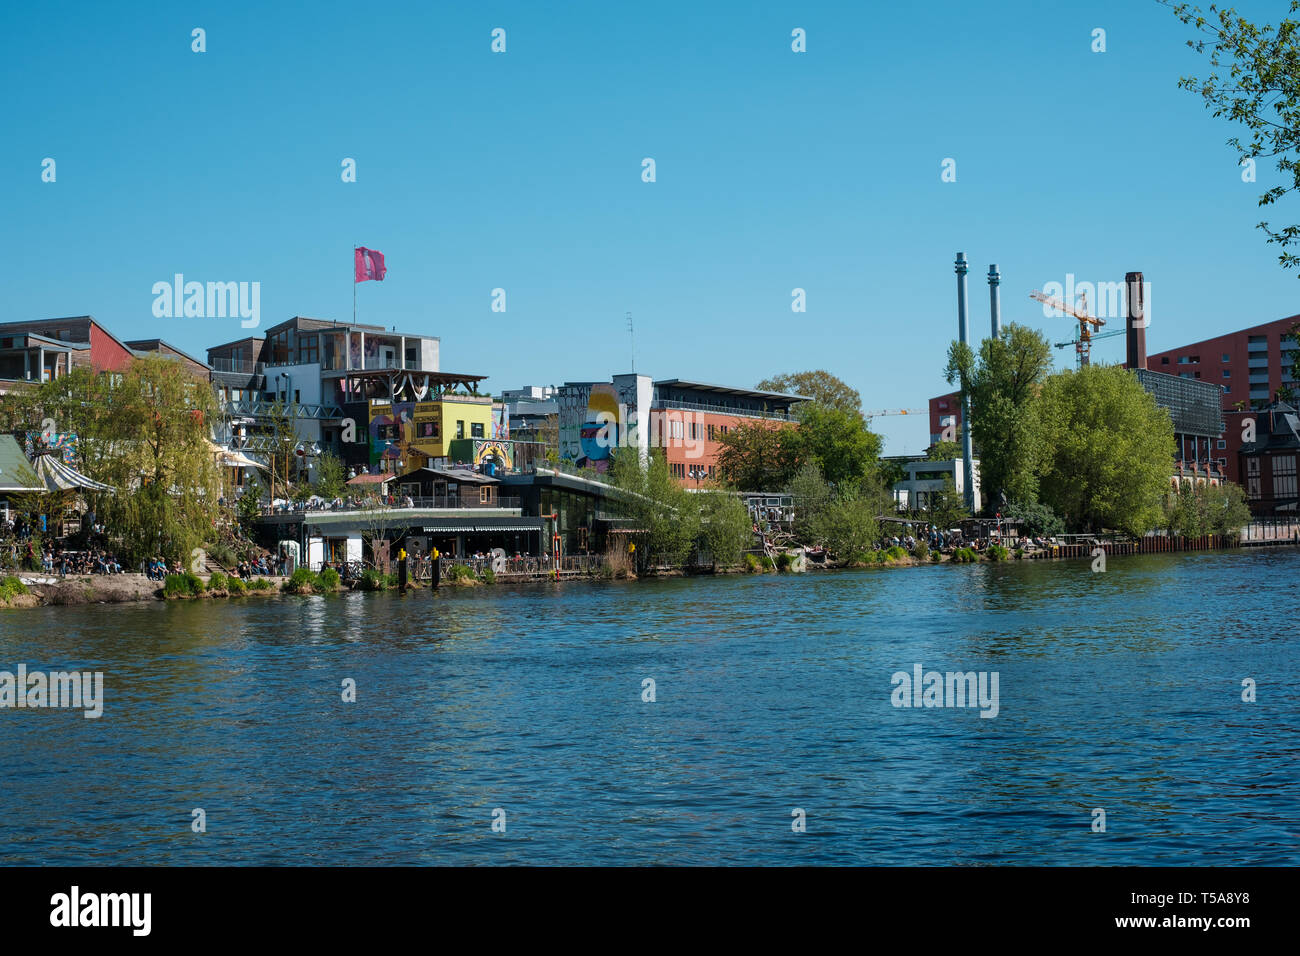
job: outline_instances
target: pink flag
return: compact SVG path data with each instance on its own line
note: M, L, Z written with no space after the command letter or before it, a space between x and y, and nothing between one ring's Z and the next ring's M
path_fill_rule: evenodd
M386 274L383 253L360 247L354 250L355 283L371 280L382 281Z

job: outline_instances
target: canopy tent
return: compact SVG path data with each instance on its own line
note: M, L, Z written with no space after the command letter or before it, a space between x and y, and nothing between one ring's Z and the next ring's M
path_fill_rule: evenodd
M219 465L226 467L253 467L268 471L267 465L250 458L242 452L224 448L209 440L208 444Z
M33 463L34 470L49 492L56 492L82 490L89 491L115 491L113 487L88 478L66 464L53 454L44 454L37 457Z
M250 458L241 452L222 450L219 457L219 463L224 466L229 467L253 467L265 470L269 470L267 465L256 461Z

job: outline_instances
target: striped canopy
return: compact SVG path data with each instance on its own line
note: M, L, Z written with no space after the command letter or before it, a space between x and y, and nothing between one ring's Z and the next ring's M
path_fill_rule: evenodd
M100 491L114 491L111 486L92 480L76 471L53 455L45 454L37 457L33 463L33 467L39 477L49 491L53 492L77 490Z

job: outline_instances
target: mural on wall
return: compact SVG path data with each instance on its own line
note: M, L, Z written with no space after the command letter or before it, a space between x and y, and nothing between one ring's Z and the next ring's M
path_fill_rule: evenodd
M51 435L47 442L40 431L27 431L25 435L24 450L29 460L40 454L49 453L57 456L60 461L72 467L76 467L77 443L77 433L56 433Z
M496 464L500 470L509 471L513 466L513 459L512 450L509 442L496 440L492 441L483 440L474 442L474 452L473 463L476 467L491 462Z
M617 446L619 437L619 397L613 384L598 384L591 387L579 440L580 454L575 463L580 467L590 467L602 473L608 469L611 452Z
M408 403L391 406L372 406L369 427L370 449L370 463L375 464L403 459L409 460L409 450L415 438L414 403Z

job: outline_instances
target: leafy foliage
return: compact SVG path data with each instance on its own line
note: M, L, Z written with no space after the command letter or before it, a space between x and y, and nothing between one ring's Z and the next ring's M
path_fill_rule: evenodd
M1211 72L1204 78L1189 76L1179 79L1179 87L1199 95L1214 117L1225 117L1244 128L1244 136L1234 136L1227 141L1242 163L1259 158L1273 159L1283 182L1266 190L1258 199L1259 206L1271 206L1300 187L1300 23L1288 16L1277 25L1251 23L1231 9L1210 5L1207 12L1190 3L1172 3L1172 8L1178 19L1205 34L1208 39L1187 40L1188 47L1207 55ZM1279 261L1287 270L1300 265L1300 257L1290 250L1300 241L1300 225L1293 224L1275 228L1265 221L1257 224L1269 243L1280 246ZM1300 0L1291 0L1288 13L1300 11Z
M614 451L607 475L610 483L624 492L620 507L633 524L637 573L644 573L655 561L674 566L683 564L698 536L700 527L700 509L694 495L676 482L672 476L662 449L653 449L644 468L637 448L621 448Z
M1172 422L1168 411L1158 406L1133 373L1119 366L1091 366L1052 375L1044 384L1034 408L1033 424L1042 453L1041 497L1073 530L1094 532L1109 528L1140 536L1161 522L1161 499L1168 482L1175 448Z
M972 442L978 449L980 480L986 506L995 507L1003 490L1010 497L1034 497L1036 490L1035 472L1036 448L1030 407L1040 387L1052 369L1050 342L1039 331L1014 323L1007 324L999 337L982 340L978 358L969 346L955 341L951 344L945 374L950 384L958 384L963 396L970 400Z
M862 411L860 393L832 374L824 370L815 370L777 375L758 383L757 388L763 390L803 396L823 407L837 409L846 413L860 416ZM800 406L795 406L796 417L801 417Z
M725 492L711 491L694 495L700 514L700 528L697 546L711 556L714 567L732 567L739 563L742 553L754 540L749 513L742 501L734 495Z

